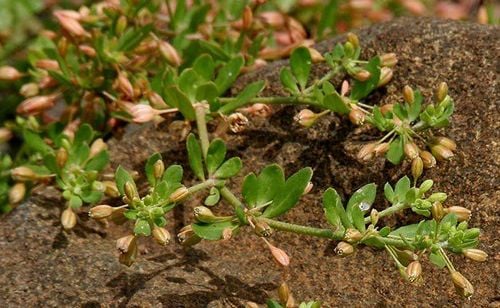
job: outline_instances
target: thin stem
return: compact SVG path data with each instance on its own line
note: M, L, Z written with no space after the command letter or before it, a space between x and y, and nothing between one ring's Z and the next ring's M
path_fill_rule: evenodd
M406 208L408 206L404 203L400 203L398 202L390 207L383 210L379 212L379 217L381 218L386 216L391 215ZM370 217L366 217L364 221L365 223L366 224L371 222Z
M326 238L334 240L340 240L344 237L344 232L335 232L330 229L325 229L305 226L288 223L262 217L257 217L257 219L268 224L272 228L277 230L299 234L319 237Z
M223 198L230 204L234 207L237 216L240 222L244 224L247 224L248 220L246 218L244 209L245 209L244 205L228 188L224 186L224 187L220 189L220 193Z
M201 146L204 159L206 159L207 154L209 145L209 138L208 134L206 121L205 117L206 115L206 111L205 104L197 104L195 107L195 114L199 137L201 142Z
M339 65L325 75L320 79L314 82L313 83L313 84L304 90L303 93L306 94L311 93L315 86L329 80L333 77L339 73L342 68L340 65Z
M325 108L316 102L303 97L287 96L289 97L258 97L254 98L249 101L243 106L239 106L236 108L241 108L247 105L251 105L259 103L263 104L274 105L310 105L322 108ZM220 98L221 103L229 103L235 101L235 98ZM222 106L223 113L228 113L234 111L231 109L226 110Z
M446 265L450 272L454 272L455 270L455 269L452 263L449 259L444 250L442 247L439 247L438 252L444 260Z
M356 104L365 108L372 109L374 109L374 106L369 105L359 102Z
M216 180L212 179L210 179L195 185L188 188L188 191L189 195L194 194L194 193L205 189L210 188L216 185Z

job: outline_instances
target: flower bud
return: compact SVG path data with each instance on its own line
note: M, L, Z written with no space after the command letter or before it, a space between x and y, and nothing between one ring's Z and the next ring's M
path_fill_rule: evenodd
M271 252L272 255L277 263L282 266L286 267L289 265L290 261L289 257L285 251L279 248L274 246L268 242L266 240L266 243Z
M252 10L249 6L245 6L243 13L242 20L242 26L244 30L247 30L251 28L253 21L253 14Z
M73 228L76 224L77 220L77 216L76 215L71 208L67 208L62 212L61 219L61 223L63 227L65 230L69 230Z
M349 243L353 243L357 242L363 238L363 236L361 232L357 230L352 228L348 228L345 233L344 238L345 241Z
M360 109L357 107L353 107L349 113L349 118L352 123L356 125L361 125L364 123L365 119L365 113Z
M27 181L34 181L40 178L39 177L32 169L31 169L27 167L21 166L11 169L11 177L16 181L24 182Z
M258 15L259 19L261 19L263 23L268 25L273 28L277 29L282 28L285 26L286 22L285 16L281 13L277 11L265 11L267 12L263 12Z
M349 91L350 87L349 82L346 80L345 79L342 83L341 87L341 91L340 92L341 96L346 96L346 95Z
M270 226L266 223L262 221L257 220L255 223L255 228L254 230L257 235L263 237L269 237L272 235L273 231Z
M116 23L115 30L115 31L117 35L121 35L123 33L127 26L128 20L127 22L127 18L125 15L121 15L118 19Z
M325 60L321 53L317 50L313 48L308 48L311 58L312 62L315 63L321 62Z
M383 142L376 145L373 150L376 156L381 156L385 154L389 149L390 145L388 142Z
M201 222L210 223L214 222L216 219L216 217L210 209L204 206L198 206L194 208L194 215L196 219L197 220Z
M459 222L469 220L471 215L471 211L469 209L459 206L453 206L446 208L443 210L447 213L452 213L456 215Z
M423 171L423 163L422 159L418 156L412 160L411 167L412 177L415 179L417 179L422 175Z
M393 76L393 70L390 68L386 67L382 67L381 69L380 78L377 86L380 87L384 86L390 82Z
M9 66L1 66L0 69L0 80L9 81L15 81L23 77L23 73L22 75L16 68Z
M59 148L56 154L56 159L57 165L61 168L66 164L68 157L68 153L66 149L62 147L60 148Z
M263 118L268 117L272 114L272 108L269 106L265 104L257 103L247 107L245 111L249 113L250 114Z
M12 131L10 129L3 127L1 127L0 130L0 144L3 143L8 142L13 136Z
M443 146L452 151L455 151L457 147L456 143L451 139L446 137L441 136L439 137L433 138L431 141L432 144L440 145Z
M160 40L159 45L160 52L170 65L177 67L181 65L182 61L179 55L176 50L172 45L165 41L161 41Z
M48 59L40 59L35 63L35 67L40 69L47 70L55 71L60 70L60 68L59 64L56 60Z
M360 46L359 41L359 39L357 35L353 33L348 33L347 36L347 41L351 43L352 44L354 48L356 48Z
M418 147L415 143L411 142L406 142L404 146L404 152L405 154L408 158L413 160L414 158L418 157L419 153L419 151Z
M139 195L134 184L132 182L128 181L124 184L124 190L125 194L128 199L128 200L132 201L136 198L139 198Z
M411 104L413 103L415 99L414 96L414 92L412 88L410 86L406 85L403 89L403 97L406 103Z
M377 144L373 143L367 143L369 144L365 144L359 151L356 156L358 160L366 162L367 161L371 160L374 156L375 152L375 148L377 147Z
M382 113L384 115L390 112L392 112L393 108L394 105L392 104L386 104L380 107L381 114Z
M421 263L418 261L413 261L408 265L406 269L406 273L407 277L410 282L414 282L420 278L421 277L422 269Z
M319 116L317 114L312 111L308 109L302 109L296 116L295 114L294 120L302 126L307 128L312 126L315 123Z
M238 112L230 115L227 118L230 130L234 133L239 133L243 131L248 124L249 122L248 118L246 117L242 114Z
M487 261L486 260L488 256L487 253L482 250L478 249L468 248L469 249L464 249L463 252L462 252L464 256L474 261L481 262Z
M76 15L67 14L62 11L55 11L54 14L61 26L70 34L74 36L89 36L89 35L82 26L79 22L76 17Z
M125 95L130 98L134 98L134 89L130 80L126 77L124 73L120 72L119 73L116 82L119 91L123 93Z
M150 103L151 106L155 109L164 109L168 107L168 106L163 99L158 93L154 92L149 92L148 95L148 99Z
M116 248L119 250L120 254L119 258L119 262L127 266L131 266L134 262L137 256L138 249L137 244L137 238L133 235L128 235L117 240L116 244Z
M90 148L90 152L89 157L92 158L94 157L101 152L107 150L108 146L107 145L103 140L102 138L97 138L92 144Z
M88 45L79 45L78 48L81 52L91 58L93 58L95 57L97 53L95 49L92 47Z
M156 242L160 245L164 246L168 244L170 241L171 240L171 236L169 232L164 228L155 226L152 232L153 237Z
M386 67L393 67L397 64L398 60L396 54L394 53L387 53L380 56L381 64L381 66Z
M201 240L202 239L193 232L191 225L188 225L181 229L177 236L178 240L182 246L192 246L200 242Z
M435 166L436 164L436 160L435 158L430 152L426 151L421 151L419 154L420 158L422 159L423 165L426 168L431 168Z
M446 160L450 159L454 156L453 152L449 149L441 145L435 145L431 147L431 151L434 157L438 160Z
M20 89L19 93L26 98L31 97L38 95L39 91L39 88L37 84L33 82L31 83L27 83L23 85Z
M444 216L445 214L444 209L441 202L437 201L433 203L431 209L432 216L435 220L439 222Z
M367 80L371 77L371 73L369 71L365 70L361 70L357 72L356 72L353 77L357 80L362 82Z
M153 109L151 106L143 104L139 104L132 106L130 109L130 113L135 123L145 123L153 120L156 115L158 114L157 110Z
M103 181L104 187L105 185L104 192L108 197L116 198L120 196L120 194L117 187L115 182L113 181Z
M437 103L438 102L440 102L444 100L448 94L448 86L446 82L442 82L438 87L436 94Z
M160 180L163 175L165 168L163 161L160 159L155 162L153 166L153 173L155 178Z
M287 303L289 298L291 295L291 293L289 288L285 281L280 286L278 290L278 292L280 303L285 304Z
M17 106L16 112L22 115L35 115L53 107L55 103L55 99L56 97L52 95L46 96L37 96L31 97L26 99Z
M182 202L189 194L189 190L184 186L182 186L174 191L170 196L169 198L171 202Z
M104 219L109 217L113 212L114 208L108 205L97 205L99 206L92 207L89 212L89 216L92 218L97 219Z
M419 188L419 193L423 194L430 190L431 187L432 189L433 184L433 180L428 179L423 182L422 183Z
M474 292L474 289L472 285L460 272L456 271L452 271L451 274L451 278L454 285L457 293L466 298L468 298L472 296Z
M9 193L9 202L12 206L13 205L20 203L24 198L26 193L26 187L24 183L16 183L10 188Z
M446 193L442 193L437 192L439 193L434 193L430 195L427 199L430 202L436 202L434 201L444 202L447 198L447 197Z
M343 257L350 255L354 253L354 248L351 244L344 242L339 242L334 251L338 256Z
M370 213L370 220L371 224L375 226L378 222L380 217L379 213L376 209L372 209Z

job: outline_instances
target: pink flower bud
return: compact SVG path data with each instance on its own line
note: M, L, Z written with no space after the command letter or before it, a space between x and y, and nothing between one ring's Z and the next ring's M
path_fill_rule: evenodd
M130 108L130 113L133 117L133 121L137 123L145 123L153 120L154 118L157 114L157 110L153 109L151 106L142 104L138 104Z
M181 58L176 50L172 45L165 41L160 41L159 44L159 48L161 53L168 63L176 67L180 66L182 62Z
M14 81L19 79L23 76L16 68L9 66L3 66L1 67L0 68L0 80L10 81Z
M78 12L68 13L73 11L55 11L54 14L61 26L70 34L74 36L90 36L79 22L78 20L80 16Z
M24 115L35 115L53 107L55 103L56 96L52 95L47 96L37 96L29 98L23 101L16 109L17 113Z
M268 242L266 241L267 244L275 260L281 265L285 267L289 265L290 262L289 257L284 250L281 249L274 246Z
M41 59L36 62L35 66L40 69L47 70L54 70L52 71L58 70L60 69L59 64L56 60L48 59Z

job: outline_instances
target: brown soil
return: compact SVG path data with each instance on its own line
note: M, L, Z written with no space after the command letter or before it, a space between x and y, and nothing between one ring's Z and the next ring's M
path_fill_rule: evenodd
M475 263L458 256L452 256L454 263L475 286L476 293L469 302L457 296L446 272L424 262L425 282L417 287L403 281L385 252L363 247L352 257L340 259L333 255L334 242L279 233L271 240L289 253L292 263L286 276L296 298L303 300L322 299L325 307L346 306L415 307L448 306L497 307L500 303L500 248L498 227L499 175L499 94L497 81L499 52L500 28L467 23L420 19L402 19L359 31L367 56L380 52L396 52L400 59L392 84L372 95L370 102L379 103L400 99L399 90L406 84L417 86L428 98L439 81L447 81L457 105L452 124L446 131L460 146L455 159L426 172L426 177L435 180L436 188L449 194L448 204L464 206L474 211L470 224L483 230L480 247L491 255L487 262ZM246 300L263 304L269 296L273 297L283 274L273 262L263 243L251 234L241 234L230 242L218 243L204 242L186 251L176 244L161 248L143 240L140 261L128 268L117 263L113 240L131 230L126 226L105 228L87 219L85 213L80 214L81 223L72 233L61 232L58 220L62 203L53 189L46 189L0 221L0 306L97 306L240 307ZM372 132L353 132L353 126L335 116L325 118L311 130L300 129L292 120L295 108L281 108L268 120L252 119L252 126L244 134L228 136L230 155L240 155L247 166L244 171L257 171L270 162L279 162L290 173L306 165L314 167L314 190L283 220L326 227L318 197L325 188L332 186L346 196L365 183L393 181L406 172L380 160L370 166L361 165L353 159L354 141L373 138ZM119 164L142 171L144 160L155 151L161 152L167 163L185 163L183 143L167 132L166 125L155 127L130 128L124 139L110 141L114 167ZM269 80L268 96L280 92L276 82L281 61L241 78L234 91L251 80L264 79ZM190 209L200 200L196 198L174 211L169 226L172 234L193 218ZM340 37L320 44L318 48L325 50L344 38ZM384 221L391 225L416 218L411 216Z

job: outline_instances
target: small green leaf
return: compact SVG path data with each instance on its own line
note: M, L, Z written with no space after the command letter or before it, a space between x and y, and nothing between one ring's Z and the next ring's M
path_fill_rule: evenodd
M306 87L310 72L311 68L312 62L311 56L309 50L305 47L299 47L292 52L290 59L290 64L291 70L293 74L297 80L302 90Z
M148 236L151 234L151 227L148 221L146 220L141 219L137 220L135 225L134 227L134 231L135 235L139 235Z
M297 95L299 92L299 90L297 86L296 80L289 68L285 67L281 69L280 74L280 80L284 88L293 95Z
M404 157L403 140L399 137L398 137L390 143L390 146L388 152L387 151L386 157L391 163L395 165L400 164Z
M429 256L429 260L435 265L439 268L442 269L446 266L446 262L441 255L439 255L435 253L431 253Z
M244 59L240 56L239 56L232 59L224 66L220 69L215 80L215 84L216 84L220 95L224 94L228 88L232 85L238 76L242 67L244 63Z
M208 223L203 223L199 222L191 224L192 227L195 234L199 236L200 238L213 241L222 239L224 229L229 228L233 229L238 227L237 223L229 221L224 222Z
M379 235L383 237L385 237L390 234L391 230L392 229L388 226L383 227L379 232Z
M150 185L153 186L156 184L156 180L154 176L154 165L157 161L162 159L161 154L159 153L155 153L149 157L146 162L145 167L145 171L147 179Z
M342 206L341 202L340 197L336 191L332 188L328 188L323 195L323 207L327 221L335 228L339 228L342 226L340 217L337 213L336 209L339 205L338 204L339 202L341 207Z
M211 56L207 54L203 54L197 58L194 62L193 65L193 69L203 78L207 81L211 81L212 80L215 67L215 64Z
M240 171L242 167L242 163L240 158L236 157L233 157L228 160L221 165L214 174L214 177L220 179L226 179L234 176Z
M120 165L117 169L115 173L115 179L117 187L121 195L125 195L124 188L124 186L126 182L131 182L135 187L135 182L129 172L126 170Z
M208 206L213 206L217 204L219 202L220 198L220 194L219 190L215 187L210 188L210 192L209 196L205 199L204 204Z
M82 124L79 128L75 134L74 141L73 139L73 144L77 145L85 143L86 144L90 144L91 141L94 137L94 132L90 125L86 124Z
M213 104L215 100L218 96L218 90L214 82L207 82L197 87L196 92L196 101L206 101L211 105Z
M69 201L69 206L74 209L77 209L81 207L83 203L81 198L75 195L72 195Z
M411 185L411 182L408 176L405 176L402 178L396 183L395 188L395 194L397 197L399 202L404 202L406 197L406 195L410 189Z
M194 103L195 101L197 87L200 80L200 78L196 72L191 68L186 68L188 69L183 70L178 79L177 83L182 93L189 99L191 103Z
M138 212L137 210L129 209L125 211L124 214L125 217L130 220L136 220L138 217Z
M191 168L194 174L201 180L205 180L204 171L203 172L202 154L200 145L194 134L191 133L187 139L187 147L189 162Z
M109 154L107 150L103 150L96 155L86 164L85 169L86 170L94 170L99 172L103 170L107 165L109 162Z
M313 172L311 168L307 167L300 170L291 176L286 182L283 189L279 191L274 199L272 204L267 207L263 214L264 217L273 218L281 215L285 213L297 204L305 189L311 179Z
M395 194L393 189L391 185L387 182L384 186L384 193L385 197L389 202L394 203L395 201Z
M360 188L355 192L353 194L349 200L346 209L347 215L352 218L354 208L358 208L362 212L367 212L371 207L375 199L376 195L376 184L372 183L364 186Z
M364 214L358 206L354 206L352 209L351 213L350 211L351 217L351 218L356 229L362 232L364 232L366 229L364 221Z
M272 299L268 299L266 304L267 306L267 308L283 308L283 306L278 302Z
M24 144L26 144L28 148L32 149L33 151L38 152L42 154L48 154L53 152L52 148L44 142L44 141L38 134L27 129L23 129L23 134Z
M188 120L195 120L195 113L194 108L191 102L187 96L176 86L170 86L165 89L164 93L168 104L179 109L183 116Z
M219 110L220 113L226 114L235 110L243 106L258 95L265 87L265 81L258 81L250 84L245 87L238 95L234 100L229 103L222 106Z
M207 154L206 163L206 167L210 175L214 173L224 161L226 154L227 149L225 143L220 139L214 139L210 144Z
M345 114L349 113L350 109L349 109L340 95L339 95L336 91L331 94L325 96L323 100L323 105L328 109L340 114Z

